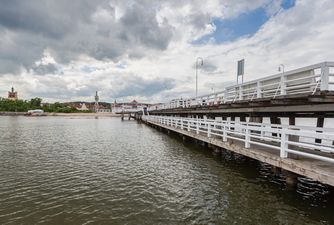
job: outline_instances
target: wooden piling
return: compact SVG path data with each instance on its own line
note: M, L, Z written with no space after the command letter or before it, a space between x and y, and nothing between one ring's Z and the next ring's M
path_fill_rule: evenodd
M286 186L288 189L292 189L296 187L298 180L298 175L294 173L287 170L282 169L282 174L283 174L285 178Z

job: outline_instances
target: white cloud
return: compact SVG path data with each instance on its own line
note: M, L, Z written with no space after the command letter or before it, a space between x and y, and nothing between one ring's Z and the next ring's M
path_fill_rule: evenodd
M14 29L0 29L0 33L5 34L0 42L0 47L7 55L0 58L10 69L12 60L15 56L12 50L23 44L35 55L35 49L42 49L42 55L34 61L45 65L54 64L57 68L58 73L48 73L49 67L38 68L41 74L44 70L45 75L38 75L32 70L15 70L0 74L0 96L4 96L13 84L22 98L41 97L48 101L83 100L92 100L96 89L101 91L101 99L105 101L113 101L115 97L130 100L134 98L144 101L155 102L167 101L172 98L193 96L195 92L195 77L194 64L197 57L202 57L206 66L199 74L200 94L210 93L213 85L216 91L236 80L236 61L242 58L246 58L246 80L254 79L275 73L279 64L284 63L287 70L315 63L334 60L333 44L334 34L332 30L334 26L334 2L330 0L299 0L294 7L287 10L278 10L276 1L256 0L252 1L212 0L203 5L203 1L192 1L142 1L143 6L151 8L146 10L153 21L152 13L155 12L156 24L148 25L148 21L133 28L131 33L119 24L130 5L122 1L114 1L107 6L97 7L91 15L92 24L84 28L79 23L78 30L73 29L74 34L64 38L65 43L74 43L78 40L88 42L82 42L80 49L64 49L61 41L56 45L43 38L42 46L36 46L31 50L27 42L15 38L19 33ZM198 46L191 45L191 41L216 29L211 24L213 18L221 18L234 17L243 12L255 9L260 6L267 6L272 3L269 13L274 15L266 22L256 34L250 37L244 37L233 42L216 45L212 42ZM159 46L159 34L149 32L170 32L159 27L171 27L171 39L167 43L166 49L150 46L149 41ZM104 38L106 32L116 32L117 35L126 34L126 39L113 39L115 34ZM27 66L29 61L24 59L31 54L23 53L19 58ZM69 60L57 60L64 50ZM83 72L84 67L95 68L89 72ZM98 49L112 43L110 49ZM137 34L135 30L148 32ZM152 30L150 26L156 26L157 30ZM108 57L109 52L117 56ZM47 49L48 56L43 55ZM86 38L79 35L89 35ZM138 43L137 38L142 39Z

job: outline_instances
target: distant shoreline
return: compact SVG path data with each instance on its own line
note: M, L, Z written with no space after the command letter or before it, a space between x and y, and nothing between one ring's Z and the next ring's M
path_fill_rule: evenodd
M47 113L47 112L42 115L44 116L78 116L93 117L97 116L102 117L121 117L121 114L107 113L52 113ZM0 116L25 116L26 112L0 112ZM37 116L32 116L35 117Z

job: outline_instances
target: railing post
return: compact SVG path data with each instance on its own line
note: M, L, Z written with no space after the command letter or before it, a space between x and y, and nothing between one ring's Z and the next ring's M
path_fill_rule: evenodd
M281 75L280 86L280 95L286 95L287 91L286 93L286 77L284 73Z
M227 89L225 89L223 93L223 103L226 103L227 101Z
M288 157L288 153L286 151L288 147L287 140L288 142L288 137L287 130L286 128L282 128L281 133L281 140L280 153L280 157L282 158L286 158Z
M227 121L223 121L223 141L226 142L227 140L227 131L226 133L227 125Z
M259 125L261 126L260 136L263 137L264 137L265 133L264 129L266 128L266 125L264 124ZM262 140L263 140L263 139L262 138Z
M257 97L257 98L261 98L261 84L259 80L257 83L256 89Z
M180 121L181 125L181 130L183 130L183 119L181 117Z
M245 148L250 148L250 130L248 126L248 124L246 124L245 135Z
M329 90L329 67L325 64L327 63L323 63L321 67L321 79L320 90L323 91Z
M199 121L197 117L196 126L196 134L199 134Z
M242 95L243 89L241 84L239 87L239 100L242 100L243 99Z
M210 122L207 122L208 126L208 130L207 128L208 133L208 137L211 137L211 126Z
M190 120L188 118L187 123L188 131L190 131Z

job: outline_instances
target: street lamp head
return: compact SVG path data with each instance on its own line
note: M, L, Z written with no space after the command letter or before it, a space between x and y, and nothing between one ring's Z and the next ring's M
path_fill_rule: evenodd
M198 64L199 59L200 60L200 64L198 65L203 66L204 62L203 58L199 57L197 57L196 62L197 66Z
M284 66L285 68L284 64L280 64L278 68L278 72L283 72L284 74Z

